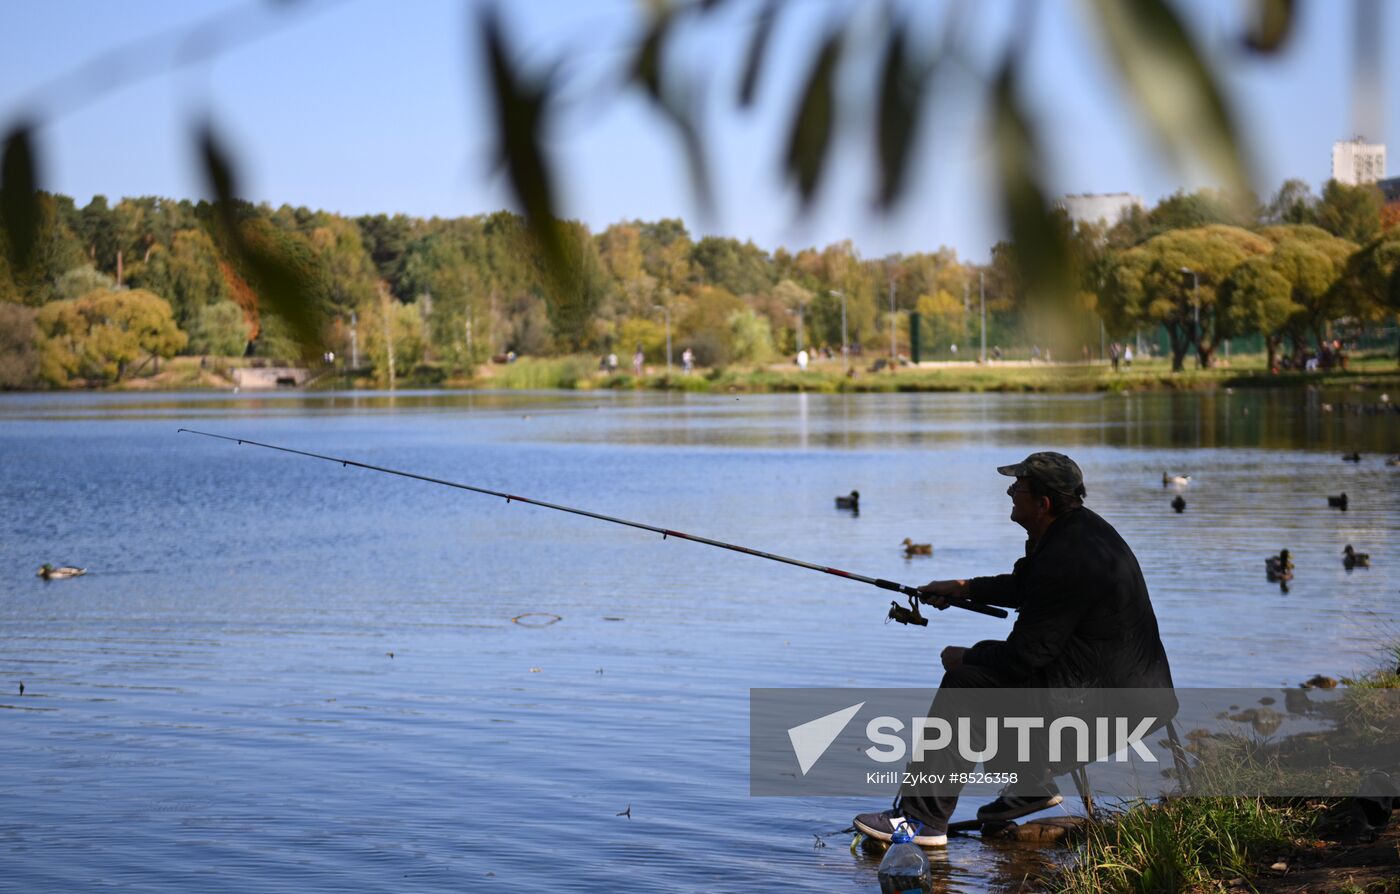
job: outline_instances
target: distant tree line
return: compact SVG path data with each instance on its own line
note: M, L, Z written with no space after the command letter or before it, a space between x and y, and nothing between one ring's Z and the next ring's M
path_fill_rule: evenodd
M1139 329L1166 330L1176 369L1190 353L1207 367L1224 338L1262 334L1270 354L1322 341L1338 318L1363 326L1394 318L1400 307L1395 284L1400 245L1397 217L1375 188L1328 183L1320 197L1291 180L1268 202L1234 199L1212 191L1173 194L1152 209L1133 209L1112 226L1073 224L1061 212L1057 218L1071 249L1077 293L1052 301L1026 293L1012 243L997 244L986 266L961 262L951 249L862 260L849 242L792 252L721 237L694 238L679 220L619 222L596 234L578 222L559 222L556 256L546 263L520 216L505 212L451 220L378 215L353 218L300 208L134 198L111 204L100 195L81 208L68 196L39 193L36 246L26 267L10 264L0 228L0 388L113 382L176 354L261 357L289 361L306 355L308 319L316 347L369 375L467 375L495 355L630 354L639 344L650 361L663 361L668 317L676 353L689 346L701 366L768 362L798 349L841 345L843 302L848 343L884 351L893 331L898 351L909 352L910 315L917 313L926 344L966 343L980 336L979 294L986 294L989 340L1002 344L1040 343L1073 355L1091 332L1122 338ZM282 304L259 298L277 288L294 290L306 318L285 319Z

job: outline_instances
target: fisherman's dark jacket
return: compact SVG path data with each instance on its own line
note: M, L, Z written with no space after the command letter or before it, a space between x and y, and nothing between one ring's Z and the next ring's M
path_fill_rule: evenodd
M1013 685L1030 688L1049 687L1151 688L1172 686L1169 664L1141 570L1132 550L1107 521L1083 506L1056 518L1037 544L1027 543L1027 556L1017 561L1011 574L972 579L970 596L977 601L1016 609L1019 615L1006 641L981 641L964 654L964 663L991 668Z

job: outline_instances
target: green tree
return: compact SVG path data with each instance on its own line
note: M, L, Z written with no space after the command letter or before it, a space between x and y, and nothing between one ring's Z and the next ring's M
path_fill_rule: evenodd
M15 303L0 301L0 390L33 388L39 381L39 354L37 348L38 331L35 320L37 313L35 309Z
M582 223L558 221L563 270L561 279L545 290L546 306L555 341L563 349L575 352L582 350L591 343L591 320L594 312L603 300L607 287L596 245L586 227ZM542 256L536 256L542 279L547 275Z
M175 233L170 244L154 251L139 278L149 288L167 297L182 328L189 329L206 307L232 300L232 290L221 266L221 257L213 240L204 229L186 229Z
M746 362L756 364L768 363L774 355L774 349L771 328L767 319L750 308L746 308L732 312L728 319L732 360L736 362Z
M767 253L750 242L741 243L735 239L719 237L705 237L693 248L692 259L703 284L718 286L736 295L753 295L765 291L773 285L771 265Z
M1304 225L1267 228L1263 233L1278 241L1269 259L1271 266L1290 286L1291 300L1298 308L1289 324L1295 340L1301 342L1303 329L1310 330L1319 348L1331 321L1343 313L1343 290L1336 287L1346 268L1347 261L1357 249L1353 243L1335 237L1316 227Z
M1214 225L1248 227L1253 223L1256 202L1252 196L1239 196L1212 189L1205 189L1190 193L1179 191L1164 199L1148 213L1149 238L1174 230L1196 229Z
M414 225L410 218L402 214L391 216L379 214L357 218L357 223L363 235L362 241L381 277L389 279L396 275L402 257L414 237Z
M956 297L946 290L940 289L933 293L920 296L916 308L923 321L926 333L921 338L925 344L932 343L938 350L953 344L967 345L966 317L960 295Z
M206 304L197 311L188 330L189 340L188 345L190 353L201 355L211 355L229 357L241 357L246 351L250 336L250 328L243 310L230 299L211 304Z
M1330 179L1325 186L1320 200L1317 204L1315 217L1317 226L1336 236L1358 244L1370 243L1380 232L1381 209L1384 204L1384 197L1377 186L1372 184L1349 186Z
M80 297L96 290L116 288L114 278L98 271L90 265L84 265L67 271L59 278L54 290L55 300L69 300Z
M1339 305L1359 320L1365 322L1374 322L1400 315L1400 229L1390 229L1351 255L1334 287Z
M783 279L771 291L770 298L775 308L770 315L775 323L774 329L783 334L784 348L791 347L791 354L797 351L796 327L800 321L804 328L804 342L802 347L810 347L810 339L805 330L805 319L801 319L806 312L806 308L814 298L814 294L791 279Z
M653 362L665 361L665 330L662 324L651 318L624 318L619 327L617 337L619 353L625 354L624 361L630 361L630 355L638 345L642 348L644 356Z
M84 252L94 267L110 269L114 267L118 241L114 216L107 199L104 195L94 195L87 205L77 215L77 236L81 240Z
M1235 267L1221 285L1220 297L1224 314L1232 332L1239 334L1258 332L1263 335L1266 344L1268 368L1273 370L1286 325L1303 309L1292 298L1293 289L1291 283L1276 271L1271 257L1262 255L1247 259Z
M704 287L696 290L690 308L680 319L677 327L679 339L691 345L699 365L717 367L727 365L733 357L732 331L729 322L732 315L747 309L741 300L726 290L715 287Z
M9 277L11 285L6 290L11 298L17 298L29 306L39 306L55 299L57 283L66 271L83 265L85 256L80 242L70 225L70 220L76 219L72 198L41 192L35 195L36 233L34 254L27 268L22 269L11 265ZM9 245L7 233L5 241Z
M1105 320L1129 328L1140 324L1165 326L1171 345L1173 371L1181 371L1185 354L1194 347L1200 366L1208 369L1219 338L1227 334L1228 321L1218 313L1217 289L1235 267L1250 256L1268 253L1274 247L1266 238L1236 227L1213 225L1198 228L1166 231L1137 247L1120 253L1114 262L1100 304Z
M1289 179L1284 182L1263 210L1261 216L1262 221L1267 224L1315 224L1317 199L1306 182L1299 179Z
M130 364L144 355L151 358L172 356L186 345L187 337L176 325L168 302L146 290L113 290L101 289L76 299L51 302L39 310L37 321L40 333L41 375L55 386L66 386L74 376L105 382L119 381L126 373Z
M332 312L344 314L373 298L376 292L379 274L372 258L363 241L361 228L344 218L331 217L321 220L318 216L307 221L319 223L308 234L309 243L319 255L327 277L327 297Z

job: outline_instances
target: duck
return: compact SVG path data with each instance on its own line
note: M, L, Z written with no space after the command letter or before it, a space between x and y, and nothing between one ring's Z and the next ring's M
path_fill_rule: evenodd
M1348 505L1348 495L1344 492L1337 496L1328 496L1327 499L1329 507L1337 508L1345 512Z
M1182 496L1178 493L1171 502L1171 506L1178 514L1183 513L1186 507L1186 502Z
M1352 545L1348 544L1344 550L1344 557L1343 561L1344 567L1348 570L1359 567L1362 568L1369 568L1369 554L1355 552Z
M1292 579L1294 566L1287 549L1282 549L1278 555L1268 557L1265 561L1266 569L1266 576L1269 582L1278 582L1282 583Z
M835 497L835 506L839 509L859 510L859 492L853 489L848 496L839 496Z
M1170 486L1181 488L1189 486L1192 477L1188 475L1173 475L1163 472L1162 479L1162 484L1163 488Z
M1343 454L1342 459L1347 462L1359 463L1361 459L1359 452L1354 451L1350 453Z
M1388 458L1385 462L1386 467L1400 467L1400 456L1397 456Z
M906 558L916 556L932 556L932 548L931 544L926 544L914 543L910 538L906 537L902 542L905 552Z
M45 563L37 570L37 576L46 580L63 579L80 576L86 574L86 569L70 566L55 567L49 563Z

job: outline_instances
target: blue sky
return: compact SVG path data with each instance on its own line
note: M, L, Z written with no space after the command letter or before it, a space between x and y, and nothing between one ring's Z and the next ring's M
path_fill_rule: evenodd
M192 122L209 115L238 157L246 197L353 214L381 212L447 217L487 212L511 205L504 183L490 169L493 140L468 3L461 0L248 2L0 0L0 126L26 114L37 118L44 187L86 201L94 194L199 197L205 194L190 135ZM628 58L643 23L635 0L519 0L508 5L507 25L522 59L542 66L564 51L575 63L566 110L551 135L550 152L561 174L561 210L598 230L618 220L682 217L695 234L714 233L794 248L851 239L864 257L949 247L978 262L1001 235L980 103L964 83L928 117L912 187L896 214L884 220L871 213L872 177L864 130L842 135L819 202L803 216L779 169L789 109L821 29L850 10L871 21L879 6L839 0L793 0L786 7L755 109L735 109L733 83L759 3L731 0L707 24L684 35L685 63L724 74L711 81L705 121L717 181L718 215L707 222L698 216L679 146L668 127L635 95L620 99L604 85ZM1199 42L1218 66L1254 159L1256 189L1269 193L1290 176L1319 187L1329 174L1331 143L1352 136L1352 3L1301 2L1297 31L1282 56L1257 60L1234 49L1242 3L1178 2ZM1054 192L1134 192L1151 201L1208 182L1201 172L1175 170L1156 151L1102 53L1085 3L1042 0L1025 62L1024 95L1046 143ZM252 23L282 23L266 36L176 72L163 64L169 42L135 58L160 74L109 90L44 88L109 49L208 18L221 10L245 8ZM990 0L972 8L970 65L985 72L1000 58L1019 3ZM1380 89L1385 143L1398 148L1397 62L1387 59ZM946 4L909 0L923 33L936 34ZM1382 2L1383 34L1397 34L1397 4Z

